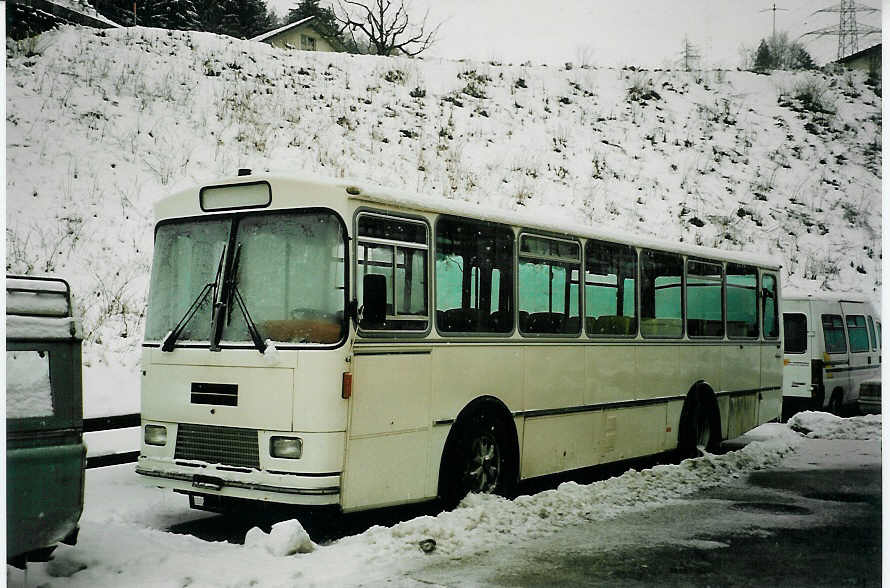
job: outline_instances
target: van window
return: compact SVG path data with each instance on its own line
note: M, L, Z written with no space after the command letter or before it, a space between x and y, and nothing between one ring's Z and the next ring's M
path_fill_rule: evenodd
M799 313L785 313L783 317L785 341L785 353L790 354L801 354L807 352L807 320L806 315Z
M846 317L848 334L850 345L850 350L855 353L862 352L867 352L869 349L869 341L865 317L861 315L849 315Z
M843 319L840 315L829 315L823 314L821 317L826 353L846 353L847 347L844 330Z
M870 342L872 350L877 351L878 347L877 346L877 342L875 336L875 331L874 322L872 316L868 316L868 327Z
M882 346L881 324L879 321L876 321L877 338L878 348L880 350Z
M6 415L8 419L36 418L54 416L54 411L50 373L50 364L49 353L44 350L6 350Z

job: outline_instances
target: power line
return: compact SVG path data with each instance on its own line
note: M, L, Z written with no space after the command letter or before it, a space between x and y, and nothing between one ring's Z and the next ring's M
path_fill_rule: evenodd
M879 10L863 4L858 3L854 0L840 0L841 3L815 11L813 15L821 13L839 13L839 25L826 27L805 33L804 35L827 36L838 36L837 60L860 51L858 41L860 36L865 36L882 33L880 28L858 22L856 13L872 13L879 12Z

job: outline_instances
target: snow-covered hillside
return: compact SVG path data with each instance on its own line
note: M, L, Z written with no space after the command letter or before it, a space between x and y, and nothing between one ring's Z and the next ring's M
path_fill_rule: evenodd
M535 218L567 219L705 245L778 254L785 258L784 285L800 289L856 290L877 299L881 287L880 99L861 74L646 71L404 59L286 51L208 34L136 28L105 32L68 28L7 48L7 272L61 275L70 281L88 334L87 362L135 365L142 330L152 243L152 202L177 188L234 173L238 167L347 177L519 211Z

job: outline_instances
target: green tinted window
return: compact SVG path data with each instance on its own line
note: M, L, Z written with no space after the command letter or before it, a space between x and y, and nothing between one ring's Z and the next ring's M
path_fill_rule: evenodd
M687 264L687 329L690 337L723 337L723 270L722 265L708 262L689 260Z
M643 337L681 337L683 332L682 315L683 298L682 289L683 261L681 255L645 250L641 253L640 316L640 329Z
M637 267L637 252L630 246L591 240L585 244L585 324L588 335L635 335L637 330L635 290Z
M861 315L851 315L846 317L848 334L850 347L851 352L855 353L868 351L870 347L865 317Z
M757 338L758 334L757 283L757 271L755 267L736 264L728 264L726 272L726 297L727 333L730 338Z
M846 339L844 329L843 318L839 315L822 315L821 320L825 345L825 351L828 353L846 353L847 349Z

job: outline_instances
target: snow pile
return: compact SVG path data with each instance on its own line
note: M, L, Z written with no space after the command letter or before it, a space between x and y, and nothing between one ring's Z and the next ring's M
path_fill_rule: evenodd
M790 428L810 438L819 439L874 440L880 440L882 422L880 414L842 418L829 413L810 411L795 414L787 423Z
M248 548L262 548L272 555L280 557L313 552L316 547L299 521L295 519L278 522L272 526L268 535L258 527L254 527L247 532L243 545Z
M387 528L376 526L358 536L341 540L338 545L347 546L358 543L370 543L391 557L419 553L420 542L430 538L436 542L436 553L452 557L462 557L488 549L492 545L552 533L562 527L613 518L623 513L645 509L681 498L702 489L720 485L754 470L774 466L798 444L799 438L783 434L770 439L751 443L741 450L721 455L708 455L686 460L677 465L660 465L641 471L631 470L617 477L585 485L567 481L555 489L528 496L521 496L512 501L492 495L468 495L456 510L434 516L423 516Z

